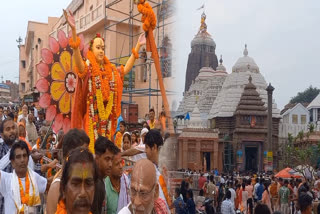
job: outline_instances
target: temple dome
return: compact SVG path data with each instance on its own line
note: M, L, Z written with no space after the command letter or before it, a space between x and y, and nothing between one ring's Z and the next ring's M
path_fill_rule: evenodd
M207 31L207 26L205 22L206 18L206 16L204 12L201 17L201 25L199 31L195 37L191 42L191 47L198 45L202 45L213 46L215 50L216 47L216 44L209 33Z
M223 73L227 74L225 66L223 65L223 61L222 56L221 54L219 62L221 63L217 66L216 71L216 73Z
M247 45L245 45L245 48L243 54L244 56L239 58L235 64L232 69L232 72L243 72L250 71L255 73L259 73L259 68L252 57L249 57L248 54Z
M232 117L236 111L242 95L245 89L252 89L252 83L254 86L256 91L259 95L266 108L267 106L267 101L268 97L266 89L268 85L263 76L259 71L259 68L251 57L248 57L247 47L245 47L244 53L244 57L240 58L233 68L233 72L227 76L213 104L209 113L208 119L219 117ZM272 114L274 118L280 118L280 110L278 109L274 99L273 98L272 109ZM250 76L251 83L247 83ZM247 68L249 63L249 69ZM246 67L244 63L246 63Z
M213 77L215 73L215 71L210 67L204 67L200 69L199 74L196 79L203 78Z
M191 42L191 47L198 45L202 45L213 46L215 48L216 48L216 44L211 36L208 32L199 32Z

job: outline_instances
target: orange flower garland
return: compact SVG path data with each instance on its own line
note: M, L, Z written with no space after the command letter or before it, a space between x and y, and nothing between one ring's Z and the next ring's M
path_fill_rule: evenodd
M79 47L80 45L80 38L78 37L77 36L76 41L73 41L73 40L72 36L69 40L69 44L71 47L71 48L75 49Z
M67 214L66 205L65 207L65 202L62 200L61 199L57 205L57 209L55 214ZM90 211L89 214L92 214Z
M143 22L143 28L146 33L149 29L155 29L156 25L156 17L153 11L151 6L147 3L143 1L143 3L138 4L138 10L142 15L141 21Z
M139 58L139 54L136 52L135 48L132 48L132 54L134 55L135 59L138 59Z
M30 182L28 173L26 173L25 189L26 189L24 193L24 191L22 183L20 178L18 177L19 184L20 194L21 204L25 204L28 205L29 200L29 196Z
M74 70L76 74L77 74L80 79L84 79L87 74L88 67L86 62L84 62L84 67L85 67L83 72L80 72L78 68L76 67L78 66L74 66Z
M121 146L122 142L122 133L121 132L117 132L115 142L116 146L121 150L122 148L122 144Z
M159 183L163 192L168 205L170 207L172 203L171 198L169 195L165 180L164 179L162 175L160 175L159 178Z

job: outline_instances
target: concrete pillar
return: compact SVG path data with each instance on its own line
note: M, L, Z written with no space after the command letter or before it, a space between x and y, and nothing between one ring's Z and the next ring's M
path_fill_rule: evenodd
M183 147L182 162L182 168L187 169L188 167L188 156L187 158L188 152L188 140L183 140Z
M201 154L201 144L200 140L197 140L196 143L196 152L195 150L196 154L196 161L198 169L196 170L202 169L202 165Z
M265 168L266 170L267 171L272 171L273 169L273 152L272 154L273 149L272 144L273 144L272 139L272 127L273 129L272 122L272 96L274 89L270 82L269 85L266 90L267 90L268 98L268 138L267 149L268 155L269 157L271 153L271 163L266 164L269 165Z
M213 152L213 159L212 157L213 161L213 168L218 168L219 152L219 143L218 141L214 141Z

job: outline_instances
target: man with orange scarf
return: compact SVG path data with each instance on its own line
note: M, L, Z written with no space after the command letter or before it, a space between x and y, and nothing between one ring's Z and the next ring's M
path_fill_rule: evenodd
M60 195L59 202L57 206L56 214L67 214L80 213L87 214L92 212L90 212L92 201L93 203L95 188L95 184L98 178L98 173L95 161L93 155L86 149L79 147L73 150L72 150L65 164L62 174L60 185Z
M146 154L148 159L152 162L153 162L156 170L157 180L159 183L159 197L165 200L168 210L172 203L171 198L168 191L165 179L165 177L160 173L158 164L159 158L160 149L163 145L163 139L159 131L154 129L148 132L145 137L145 152Z
M4 198L4 214L15 213L35 213L37 206L41 205L41 202L39 193L44 193L46 189L47 185L47 179L39 175L29 168L28 164L30 152L27 145L24 141L20 141L13 144L11 148L9 157L11 164L14 169L12 173L7 173L3 171L0 172L0 192Z
M75 64L74 69L78 76L77 87L74 98L71 120L71 128L84 128L90 139L89 149L94 153L94 143L99 134L112 140L115 133L117 120L121 113L121 104L124 74L125 75L130 72L134 64L135 60L139 58L139 54L138 53L141 46L145 44L145 36L141 35L138 40L136 47L132 49L132 53L125 66L125 67L122 66L118 69L111 63L105 55L105 45L104 40L98 33L96 36L90 43L90 48L87 54L87 60L83 62L79 47L81 41L76 32L75 21L71 13L69 14L64 10L64 14L67 21L72 30L72 36L70 39L69 43L73 50L73 56Z

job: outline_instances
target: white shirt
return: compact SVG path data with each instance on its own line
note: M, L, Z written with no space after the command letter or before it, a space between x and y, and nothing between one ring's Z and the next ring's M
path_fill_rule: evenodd
M13 198L12 191L13 187L11 185L11 181L13 174L14 173L7 173L3 171L1 171L0 186L0 193L3 195L4 199L4 210L5 214L8 214L17 213L16 207ZM38 187L39 193L44 193L46 189L47 183L47 179L41 176L36 173L34 173L35 175L35 179ZM25 190L25 178L21 178L21 182Z
M236 193L234 189L232 188L227 189L231 192L231 199L230 199L233 205L234 206L235 206L234 203L235 197L236 199Z
M131 201L129 204L121 209L118 214L131 214L131 211L129 209L130 204L131 206Z
M26 117L22 114L21 113L18 117L17 122L21 122L19 121L23 118L24 118L26 122L27 120L27 115Z

